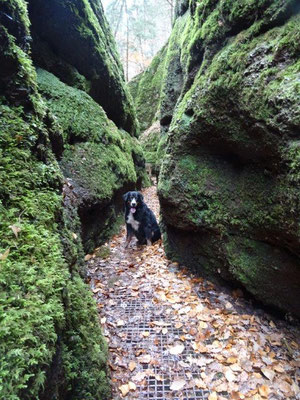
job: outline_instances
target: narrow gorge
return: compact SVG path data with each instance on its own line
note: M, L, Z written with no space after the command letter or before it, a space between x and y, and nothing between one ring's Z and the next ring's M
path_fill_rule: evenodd
M157 182L163 245L153 247L165 261L164 270L170 265L182 266L200 279L207 279L217 292L219 287L240 291L280 317L297 326L300 315L300 202L300 6L298 0L177 0L171 36L146 70L127 83L115 41L100 0L0 0L0 400L102 400L139 397L131 393L114 397L111 388L111 359L108 367L108 344L99 321L99 313L104 306L109 308L110 280L102 294L107 297L107 304L96 305L93 294L88 284L91 280L91 258L105 272L113 263L106 262L110 239L119 232L124 219L122 194L149 187L151 179L146 172L152 169L152 180ZM287 381L291 388L277 397L266 397L257 389L258 398L241 393L241 399L282 399L299 400L299 372ZM286 349L283 339L285 372L299 368L299 345L293 339ZM138 265L125 260L141 253L132 248L130 255L116 252L115 259L129 268L129 280L140 273ZM202 399L216 400L210 387ZM110 244L122 245L118 235ZM155 265L150 264L149 274L155 274ZM147 274L147 261L140 268ZM172 270L165 279L173 279Z

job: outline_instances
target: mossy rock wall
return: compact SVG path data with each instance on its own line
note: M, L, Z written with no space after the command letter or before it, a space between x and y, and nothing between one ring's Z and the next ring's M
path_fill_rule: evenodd
M0 387L0 398L7 400L97 400L111 398L106 368L107 346L100 330L97 310L88 286L84 281L83 252L104 241L116 223L122 192L140 185L144 169L144 159L134 137L136 126L117 57L113 66L109 66L106 59L114 57L114 49L108 57L106 51L110 44L110 33L104 34L105 45L98 37L97 58L102 69L90 77L69 59L64 60L55 47L46 42L36 43L43 34L43 23L37 28L33 20L34 35L31 30L26 1L22 0L0 0L0 132ZM92 20L91 24L96 24L95 18L84 14L83 10L92 10L102 28L106 23L99 2L30 2L32 13L37 6L42 15L47 9L51 18L51 4L73 8L75 15ZM116 122L123 130L109 120L96 95L95 82L97 73L102 80L102 90L117 97L117 90L121 95L121 103L117 104L120 120ZM39 48L45 45L46 53L50 49L55 58L48 64L50 69L59 66L57 76L66 78L66 84L49 72L35 68L30 51L32 35L33 45ZM88 39L88 31L84 31L86 42L77 42L78 53L90 42L96 44L95 37ZM52 31L55 37L60 26L53 22ZM63 22L64 28L75 21L71 17ZM71 38L62 35L59 39L60 45ZM86 64L91 55L83 49ZM45 23L45 40L48 27ZM95 207L98 213L92 218Z
M159 191L167 254L205 275L228 281L242 286L267 305L299 315L300 305L299 291L300 283L299 235L300 151L299 142L300 122L299 87L300 67L299 29L300 25L299 4L295 1L228 1L209 0L200 2L192 1L184 14L185 2L178 15L169 43L178 42L180 48L170 53L172 62L166 62L167 70L161 101L161 117L168 133L164 160L159 182ZM174 81L178 93L168 91ZM178 27L184 32L178 41Z
M76 86L87 91L94 100L102 106L108 116L116 125L132 134L137 134L137 122L131 97L125 83L123 71L116 48L115 43L104 14L101 2L97 0L29 0L29 13L32 26L33 44L33 53L35 64L55 74L66 83Z

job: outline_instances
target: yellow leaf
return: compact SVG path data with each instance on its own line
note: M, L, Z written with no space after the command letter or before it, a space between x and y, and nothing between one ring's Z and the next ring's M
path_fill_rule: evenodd
M208 400L217 400L218 398L218 396L216 392L214 392L209 395Z
M235 357L231 357L227 358L226 362L229 364L233 364L237 363L237 358Z
M263 385L257 390L259 390L259 394L263 397L268 398L269 392L270 394L270 390L269 386L265 385Z
M4 254L0 253L0 260L2 261L6 260L6 259L8 256L10 252L10 248L9 248L3 253Z
M135 383L134 383L130 381L128 384L130 390L135 391L136 390L136 386Z
M142 332L142 336L145 337L149 337L150 336L150 332L144 331L146 332Z
M208 326L206 322L202 321L200 321L198 325L199 328L202 329L206 329Z
M133 361L132 360L129 364L129 370L132 372L136 367L136 363Z
M123 385L119 387L119 389L121 392L123 397L124 397L129 393L130 389L129 385L127 384L125 385Z
M186 381L183 379L177 378L179 379L174 380L171 384L170 388L172 391L176 391L180 390L186 385Z

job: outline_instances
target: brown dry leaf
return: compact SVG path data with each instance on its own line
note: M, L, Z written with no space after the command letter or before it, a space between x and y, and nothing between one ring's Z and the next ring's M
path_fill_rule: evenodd
M129 393L130 389L129 385L127 384L120 386L119 389L121 392L123 397L124 397Z
M270 390L269 386L265 385L261 385L263 386L259 387L259 393L262 397L267 398L268 398L269 392L270 394Z
M216 392L214 392L210 394L208 398L208 400L218 400L218 396Z
M177 322L175 325L176 330L177 329L180 329L183 325L181 322Z
M93 256L94 255L88 254L84 257L84 261L89 261Z
M180 390L185 386L187 382L183 379L177 378L179 379L174 380L171 384L170 388L172 391L176 391Z
M143 364L149 364L151 360L151 356L149 355L143 355L139 357L138 356L138 361Z
M97 292L101 291L101 288L96 288L92 290L94 294L99 293Z
M18 233L21 232L21 228L15 225L10 225L9 228L11 228L16 238L18 238Z
M193 343L192 344L193 349L197 352L203 353L207 353L208 352L208 348L201 343L197 342Z
M275 373L273 370L266 368L261 368L261 371L266 378L272 381L274 379Z
M178 355L182 353L184 351L185 347L183 344L178 344L169 348L169 353L173 355Z
M6 259L8 256L10 252L10 248L9 248L3 253L4 254L0 253L0 260L2 261L6 260Z
M194 381L195 386L200 389L206 389L207 387L207 386L202 379L198 378L195 378Z
M231 364L233 364L237 363L237 358L235 357L230 357L226 359L226 363Z
M133 361L132 360L129 364L129 370L132 372L136 367L136 363Z

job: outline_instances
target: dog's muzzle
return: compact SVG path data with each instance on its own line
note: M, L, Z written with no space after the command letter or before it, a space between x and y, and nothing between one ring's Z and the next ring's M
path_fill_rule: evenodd
M132 200L134 201L131 201L130 206L131 208L130 209L131 213L135 213L136 212L136 208L137 204L136 201Z

